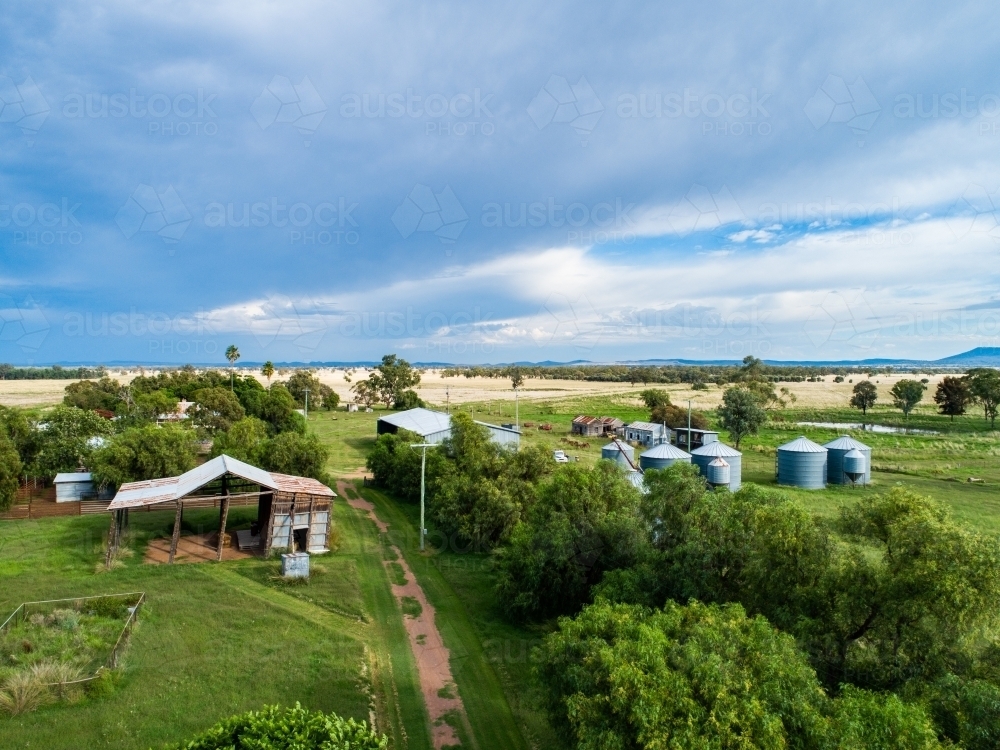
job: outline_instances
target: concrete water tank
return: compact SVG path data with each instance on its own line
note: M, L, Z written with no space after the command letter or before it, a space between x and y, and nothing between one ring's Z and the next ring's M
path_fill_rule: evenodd
M630 460L634 465L634 449L629 445L620 441L614 441L602 447L602 458L605 459L615 461L627 469L631 469Z
M803 436L777 448L777 483L807 489L824 489L827 482L827 468L828 452L826 448L817 444Z
M715 441L693 450L691 456L692 463L698 466L700 473L707 478L708 472L708 465L716 458L722 457L730 466L730 482L729 487L732 492L739 489L741 485L741 466L742 456L741 452L723 443Z
M722 457L717 457L708 464L707 469L706 479L709 485L713 487L728 487L730 483L730 466Z
M871 448L849 436L844 435L824 445L828 452L828 482L835 484L851 484L850 478L846 476L843 461L846 454L853 450L857 450L865 459L864 477L856 482L867 485L871 480Z
M639 465L641 469L664 469L678 462L690 463L692 459L690 454L668 443L662 443L640 454Z

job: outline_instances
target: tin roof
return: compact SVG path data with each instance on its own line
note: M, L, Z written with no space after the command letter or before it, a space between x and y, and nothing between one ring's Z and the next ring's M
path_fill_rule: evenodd
M626 426L630 429L642 430L646 431L659 432L666 430L665 426L661 424L642 421L633 421Z
M55 476L54 482L55 484L64 483L87 482L92 481L92 474L89 472L73 472L71 473L60 473Z
M692 455L704 456L727 457L733 457L742 456L741 452L719 441L716 441L690 451Z
M591 424L602 421L601 418L585 415L578 415L573 419L573 423L578 424Z
M640 454L640 458L665 459L682 459L690 457L688 453L668 443L662 443Z
M854 449L858 450L867 451L871 450L868 446L856 440L849 436L845 435L823 445L825 448L833 450L850 450Z
M827 448L823 447L803 436L778 447L777 450L782 451L804 453L823 453L827 452Z
M451 418L449 414L422 408L416 408L393 414L387 414L379 418L379 421L425 436L449 430L451 426Z
M227 474L237 476L265 488L277 491L302 493L335 497L333 491L315 479L272 473L225 455L221 455L179 476L128 483L122 484L108 509L115 510L176 501L194 492L209 483Z

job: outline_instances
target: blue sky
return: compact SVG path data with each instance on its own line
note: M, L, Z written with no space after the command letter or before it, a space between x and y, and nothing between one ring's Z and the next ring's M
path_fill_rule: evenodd
M934 358L1000 342L1000 75L993 12L982 4L861 3L811 8L798 3L538 4L168 2L5 3L0 16L0 362L222 362L226 345L237 343L246 361L358 361L394 351L414 361L615 360L650 358L731 359L751 354L772 359Z

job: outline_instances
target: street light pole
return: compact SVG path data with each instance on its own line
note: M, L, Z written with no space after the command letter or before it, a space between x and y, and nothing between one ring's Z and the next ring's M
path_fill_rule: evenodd
M425 548L425 482L426 452L427 448L434 447L434 444L411 444L410 448L422 448L421 475L420 502L420 516L419 547L420 551L423 552Z

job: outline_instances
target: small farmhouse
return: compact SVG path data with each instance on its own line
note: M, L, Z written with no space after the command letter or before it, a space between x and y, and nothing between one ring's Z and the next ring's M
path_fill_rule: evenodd
M624 427L624 439L630 442L635 442L650 447L664 443L670 442L670 430L665 425L641 421L634 421Z

